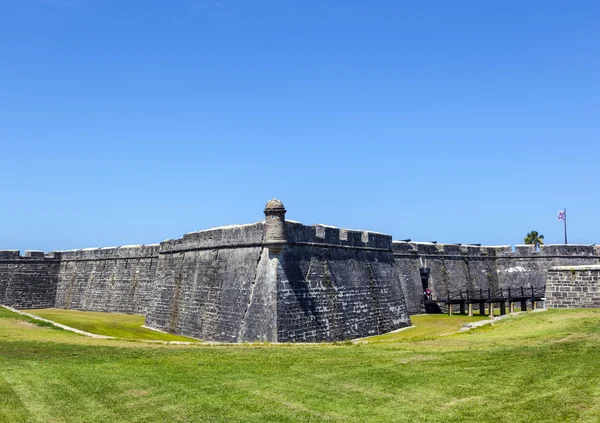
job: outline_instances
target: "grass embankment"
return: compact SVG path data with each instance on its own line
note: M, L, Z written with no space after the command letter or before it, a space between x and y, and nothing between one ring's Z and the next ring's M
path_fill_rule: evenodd
M35 326L25 319L0 310L0 422L221 422L242 421L265 422L329 421L348 422L461 422L465 421L596 422L600 420L600 310L569 310L532 313L459 334L443 336L425 335L426 340L410 339L355 345L303 345L177 346L85 338L72 333Z
M412 316L411 320L414 327L404 329L400 331L367 338L365 340L371 343L402 342L409 342L429 340L456 333L465 324L483 320L489 320L489 317L479 315L470 317L464 315L427 314L423 315Z
M145 316L115 313L93 312L88 312L73 310L51 309L34 309L30 310L24 310L29 313L67 326L94 334L134 340L184 341L196 342L197 340L181 336L154 331L143 327L145 320Z

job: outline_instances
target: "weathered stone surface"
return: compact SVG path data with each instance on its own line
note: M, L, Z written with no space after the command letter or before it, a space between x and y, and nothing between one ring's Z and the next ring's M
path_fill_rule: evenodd
M0 303L17 308L45 308L54 306L57 286L59 262L53 254L45 255L41 252L27 251L23 257L19 251L0 251Z
M510 246L493 247L405 242L394 242L394 255L397 277L404 290L410 314L420 313L422 309L423 292L418 268L425 267L430 268L430 287L435 297L444 298L449 291L489 289L529 287L543 287L546 282L547 270L554 266L572 265L600 264L600 249L596 246L574 245L542 245L538 252L531 245L517 246L514 253Z
M286 227L289 243L281 254L282 272L278 281L278 337L280 341L290 342L301 341L333 341L374 335L410 325L401 286L396 282L393 265L393 254L391 248L391 237L380 234L319 226L308 226L287 222Z
M163 242L161 246L157 279L146 323L160 329L205 339L230 342L253 341L319 341L348 339L381 333L410 324L401 288L395 281L390 237L386 235L285 222L283 229L278 222L276 237L269 237L269 229L263 221L256 224L231 227L188 234L183 239ZM287 234L283 244L281 234Z
M78 250L55 252L56 256L60 258L60 268L58 274L58 282L55 307L60 308L94 311L145 314L155 278L158 261L158 245L147 245L143 246L129 246L102 248L94 248Z
M575 271L577 278L566 283L562 274L547 272L553 266L600 264L600 248L596 246L544 245L538 253L532 246L517 246L515 253L510 246L490 247L426 243L392 242L389 235L317 225L309 226L284 220L286 211L282 202L274 199L268 202L264 210L266 220L252 224L227 226L185 234L182 238L151 245L83 249L50 253L27 251L23 257L17 251L0 251L0 302L19 308L57 307L70 309L145 314L147 326L202 339L228 342L259 341L309 342L342 340L378 334L410 325L409 314L422 312L423 301L420 268L429 268L429 285L435 297L443 298L450 291L544 286L547 278L560 287L549 291L556 307L597 305L598 295L592 293L595 270Z
M600 308L600 265L589 265L587 266L559 266L549 269L546 284L547 308Z
M157 279L151 296L146 325L159 329L208 340L235 342L243 340L256 340L273 341L276 315L272 310L274 306L258 307L258 303L269 304L269 289L263 285L268 284L269 258L263 248L264 222L255 224L203 231L185 235L183 239L161 242Z

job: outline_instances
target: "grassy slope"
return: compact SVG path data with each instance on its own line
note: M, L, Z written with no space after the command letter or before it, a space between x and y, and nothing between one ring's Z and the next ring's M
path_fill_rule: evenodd
M87 312L73 310L51 309L26 310L26 311L37 316L78 329L95 334L135 340L187 341L196 341L193 339L154 331L143 327L145 320L145 316L115 313Z
M538 422L565 421L598 422L600 418L600 310L569 310L530 314L465 333L423 340L353 345L275 346L162 346L110 340L93 340L62 331L33 326L29 322L7 317L7 312L0 312L0 421L21 422L88 422L255 421L432 422L497 420Z
M404 329L398 332L390 333L367 338L366 340L370 343L407 342L421 341L431 339L435 339L440 336L446 336L457 332L462 325L481 320L488 320L489 318L485 316L475 316L455 315L449 316L442 313L437 315L422 315L412 316L411 320L414 327Z

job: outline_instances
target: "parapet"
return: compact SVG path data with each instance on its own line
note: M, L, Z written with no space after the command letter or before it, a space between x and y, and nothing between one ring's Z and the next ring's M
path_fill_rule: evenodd
M180 239L163 241L160 245L160 253L175 252L219 248L236 248L267 245L269 241L265 239L265 221L244 225L233 225L209 229L186 234ZM336 246L385 249L392 251L392 236L374 232L346 229L323 225L316 225L308 226L297 222L285 221L285 227L286 239L284 243L292 245L297 244L322 244L326 246Z
M19 259L21 258L19 250L0 250L0 259L5 260L12 260Z
M600 246L594 245L562 244L545 244L540 246L540 253L547 256L600 256Z
M433 256L464 257L496 257L511 252L511 246L483 246L468 244L444 244L428 242L415 242L393 241L393 250L395 255Z
M113 247L95 248L88 248L72 250L55 251L54 254L62 260L98 260L117 259L140 258L149 258L158 257L159 244L148 244L146 245L133 245Z
M515 251L516 255L521 256L529 256L534 254L538 254L538 252L535 245L529 244L525 245L515 245Z
M49 253L47 254L42 251L31 250L27 250L23 256L20 254L20 250L0 250L0 260L8 261L15 260L34 260L55 259L56 257L54 253Z
M183 238L172 240L166 240L160 243L160 253L219 248L232 248L248 246L258 246L262 245L264 236L264 220L253 224L223 226L214 228L185 234Z
M301 223L286 221L287 242L290 244L296 244L309 243L349 247L362 247L392 250L392 236L381 233L340 228L320 224L308 226Z
M563 244L542 244L537 251L534 245L515 245L515 253L508 253L504 255L507 257L589 257L600 257L600 247L593 245Z
M26 258L32 258L41 259L45 258L45 254L43 251L31 250L26 250L25 255Z
M541 245L538 251L534 245L516 245L514 253L511 246L477 246L466 244L445 244L426 242L415 242L393 241L393 250L396 255L435 256L504 257L512 258L517 257L572 257L576 256L583 257L600 257L600 246L593 245L559 244L553 244Z

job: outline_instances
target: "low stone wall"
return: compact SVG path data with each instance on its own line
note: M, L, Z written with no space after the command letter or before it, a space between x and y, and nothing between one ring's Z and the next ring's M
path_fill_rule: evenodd
M549 269L546 285L547 308L600 308L600 265L593 265L591 266L559 266Z

